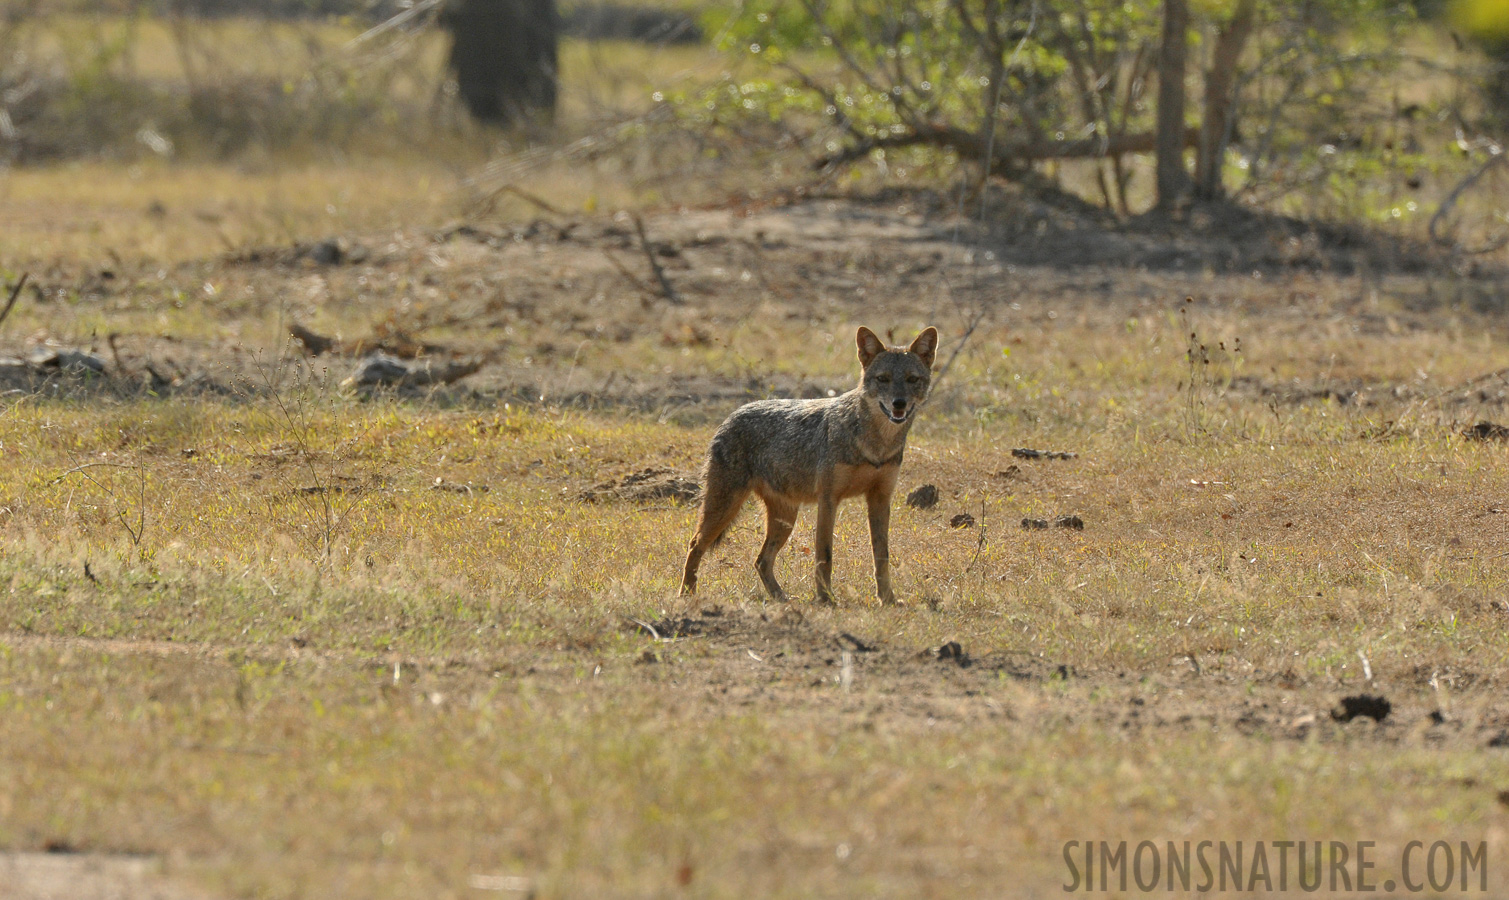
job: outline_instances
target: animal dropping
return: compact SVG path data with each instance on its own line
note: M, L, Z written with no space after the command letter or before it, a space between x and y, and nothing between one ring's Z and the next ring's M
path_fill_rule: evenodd
M926 484L911 492L906 499L907 506L917 509L929 509L935 506L940 498L936 485Z

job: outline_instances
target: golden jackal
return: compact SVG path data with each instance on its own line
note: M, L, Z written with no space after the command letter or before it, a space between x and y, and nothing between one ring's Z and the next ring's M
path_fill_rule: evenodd
M832 545L836 510L841 500L862 495L866 498L878 596L885 603L895 602L889 576L888 539L890 507L909 430L918 407L928 394L938 338L936 329L928 326L907 348L888 348L867 328L859 327L856 340L862 371L859 387L835 398L812 400L766 400L739 407L721 426L712 439L704 472L704 495L695 536L691 540L683 574L682 593L695 591L697 569L704 553L718 543L751 492L763 501L766 511L766 537L755 564L764 587L775 599L788 599L774 575L774 560L792 532L801 504L818 506L815 542L817 598L831 602Z

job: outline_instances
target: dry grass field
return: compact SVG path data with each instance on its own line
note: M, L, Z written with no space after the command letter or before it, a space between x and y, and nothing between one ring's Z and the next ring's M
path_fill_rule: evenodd
M1396 238L1338 233L1226 210L1196 210L1187 225L1089 223L1070 207L1004 188L988 197L988 226L956 219L957 198L924 191L711 193L639 179L621 158L557 157L493 196L470 177L495 150L475 134L450 150L223 161L99 160L13 168L0 175L0 265L28 280L0 333L0 898L927 897L1034 897L1065 892L1065 841L1376 841L1372 883L1404 882L1399 855L1411 841L1484 844L1490 893L1509 892L1509 470L1509 330L1504 257L1453 261ZM930 323L943 333L937 389L912 434L891 527L898 607L875 602L860 509L840 509L833 606L811 601L811 509L777 565L796 603L765 600L752 567L762 520L751 508L705 565L695 600L674 594L695 512L686 492L717 422L745 400L846 391L858 376L852 334L861 323L901 343ZM424 371L475 370L447 384L348 385L374 347ZM1345 714L1344 697L1386 697L1382 720ZM699 59L689 54L639 76L660 83ZM912 509L901 496L930 483L939 504ZM77 350L103 370L66 365Z
M1506 844L1506 637L1503 442L1464 438L1464 426L1506 418L1501 280L1431 268L1392 274L1360 254L1281 264L1282 239L1203 257L1220 241L1183 245L1161 265L1048 265L1043 260L1133 247L1146 236L1055 231L1051 209L1003 196L1003 215L1037 237L1009 240L954 226L917 198L660 211L643 222L678 301L661 295L630 222L601 215L341 234L339 264L285 244L157 264L58 258L5 323L5 345L18 357L52 342L101 354L105 376L12 369L0 430L2 708L0 847L151 860L142 882L200 897L666 896L1031 896L1062 889L1064 840L1376 840L1381 881L1408 840L1486 841L1495 889ZM935 322L952 363L913 435L901 487L938 486L937 508L896 510L893 540L901 607L879 607L870 595L862 515L840 514L836 606L762 600L752 568L760 517L747 514L709 566L695 602L673 596L693 509L676 497L591 490L644 470L692 479L713 426L743 399L844 390L855 378L851 331L861 322L903 338ZM481 371L448 387L351 390L338 386L359 364L334 352L315 357L281 336L291 322L344 342L428 343L431 357L485 359ZM784 581L810 591L810 510L780 563ZM1331 710L1356 693L1388 697L1385 720L1335 721ZM1023 529L1021 521L1077 514L1084 528ZM1019 459L1012 448L1073 452L1073 459Z

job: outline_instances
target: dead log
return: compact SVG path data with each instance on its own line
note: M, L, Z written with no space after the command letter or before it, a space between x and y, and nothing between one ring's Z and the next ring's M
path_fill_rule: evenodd
M1050 160L1112 158L1126 155L1151 153L1156 149L1157 135L1152 132L1068 140L996 141L991 151L991 172L1008 176L1034 162ZM965 159L977 161L985 158L987 143L985 136L957 127L938 124L926 124L911 132L867 139L815 161L812 168L821 170L844 165L862 159L877 149L898 149L917 146L931 146L952 149ZM1185 147L1199 146L1200 130L1190 126L1184 134Z

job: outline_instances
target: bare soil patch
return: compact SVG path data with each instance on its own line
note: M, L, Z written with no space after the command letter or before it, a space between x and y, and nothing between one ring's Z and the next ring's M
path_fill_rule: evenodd
M154 857L95 853L61 850L53 852L22 852L0 853L0 895L9 900L205 900L206 895L165 878L163 861Z
M758 326L788 334L830 335L834 321L907 322L951 322L972 309L996 325L1062 317L1113 323L1171 304L1192 289L1189 273L1201 273L1200 292L1240 296L1236 310L1281 325L1307 311L1309 292L1295 280L1310 277L1396 277L1402 304L1420 307L1419 315L1352 304L1357 328L1408 333L1444 301L1436 280L1447 279L1461 296L1492 290L1492 271L1461 276L1445 261L1377 235L1330 230L1225 210L1194 210L1190 222L1115 221L1026 195L998 199L995 229L955 221L945 197L912 194L856 200L794 198L767 204L663 211L643 218L647 244L627 217L554 218L507 226L471 222L436 231L349 236L256 250L153 272L113 261L97 265L61 263L35 275L21 305L45 321L62 298L118 312L113 331L79 340L41 330L0 342L15 358L90 359L95 364L0 367L10 389L91 395L265 394L268 368L304 367L311 376L361 389L450 404L518 403L645 411L681 417L769 396L820 397L849 388L849 378L741 355L727 346L727 334ZM201 295L214 292L217 319L231 321L275 315L269 352L242 338L144 323L163 295ZM1234 386L1287 402L1321 399L1368 403L1381 391L1398 400L1414 387L1349 382L1344 374L1324 384L1284 383L1260 375L1240 376ZM668 350L719 355L718 366L687 371L637 362Z
M908 732L988 721L1024 735L1054 728L1084 726L1128 733L1228 732L1271 740L1308 740L1490 747L1509 726L1509 706L1498 695L1497 679L1469 672L1430 672L1409 680L1368 680L1366 694L1350 692L1344 683L1286 671L1228 670L1193 656L1172 659L1164 671L1127 671L1046 658L1029 651L972 650L965 638L931 646L898 646L880 634L852 634L837 619L795 606L739 610L708 608L684 617L624 626L649 638L647 659L665 668L668 678L645 675L692 705L748 707L764 715L843 716ZM1035 689L1004 704L1000 687L1005 681ZM1437 687L1448 681L1457 713L1443 710Z
M602 482L577 494L579 500L592 503L614 500L641 501L669 500L682 504L693 504L701 498L701 488L695 477L666 468L648 468L624 476L618 479Z

